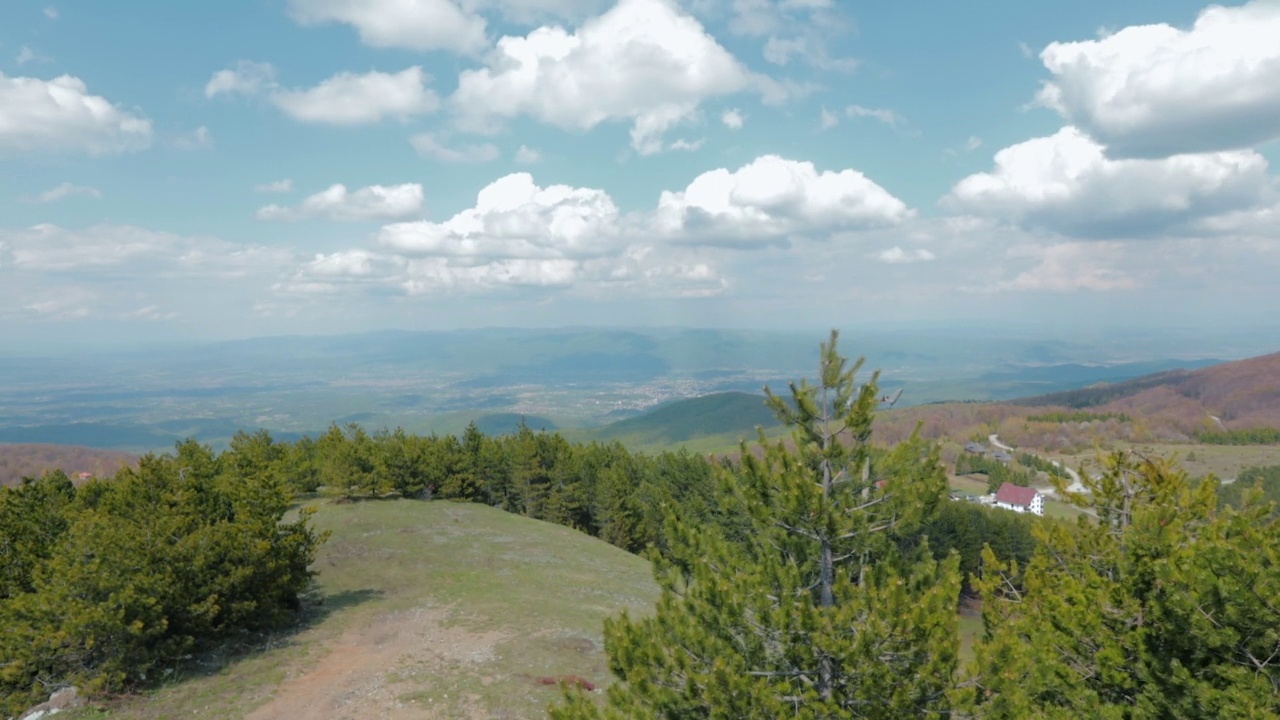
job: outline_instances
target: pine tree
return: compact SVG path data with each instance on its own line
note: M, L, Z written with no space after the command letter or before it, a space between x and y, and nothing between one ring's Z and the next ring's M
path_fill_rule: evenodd
M935 563L923 542L906 553L898 549L945 495L945 477L935 448L915 437L888 453L874 453L868 444L877 395L876 376L860 387L855 377L863 361L850 365L837 352L835 331L822 347L819 384L793 383L788 401L769 393L766 402L793 431L791 442L743 446L740 460L719 471L721 511L740 522L726 526L682 522L674 509L666 527L667 548L653 559L662 594L653 617L633 619L625 615L606 622L605 633L611 668L621 681L610 687L602 709L581 693L569 693L564 705L552 709L552 718L887 718L940 716L947 713L957 657L956 608L960 580L955 556Z
M1043 523L1036 528L1041 545L1018 582L1016 565L1000 565L989 552L980 585L987 633L975 649L971 700L975 716L993 718L1071 718L1280 717L1280 525L1258 491L1249 493L1239 510L1217 508L1216 480L1192 484L1184 471L1164 462L1119 452L1107 458L1103 476L1084 480L1090 495L1067 493L1068 498L1097 517L1081 518L1079 524Z

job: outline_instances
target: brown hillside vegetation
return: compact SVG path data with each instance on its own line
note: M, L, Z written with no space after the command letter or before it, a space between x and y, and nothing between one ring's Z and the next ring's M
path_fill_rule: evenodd
M878 417L875 438L878 442L899 443L919 423L926 438L985 439L989 433L999 433L1003 441L1017 446L1056 450L1089 447L1099 440L1113 440L1185 442L1200 430L1280 428L1280 352L1244 360L1223 363L1193 371L1175 370L1125 381L1001 403L949 403L912 407L885 413ZM1071 422L1034 420L1048 415L1082 413L1093 417Z
M47 471L61 469L75 481L79 473L90 473L98 477L113 475L123 465L134 465L137 461L137 457L128 453L77 446L49 444L12 444L0 443L0 486L15 486L25 477L38 477Z
M1189 433L1206 426L1206 420L1216 425L1209 416L1217 417L1227 429L1245 429L1263 427L1280 427L1280 352L1269 355L1212 366L1191 372L1162 384L1110 402L1101 407L1103 411L1138 413L1144 416L1165 418L1179 423L1182 430Z

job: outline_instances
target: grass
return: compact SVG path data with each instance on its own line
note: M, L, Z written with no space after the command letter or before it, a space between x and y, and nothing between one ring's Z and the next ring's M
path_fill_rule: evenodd
M1230 446L1193 443L1174 444L1160 443L1117 443L1114 447L1131 448L1148 456L1162 458L1175 457L1179 463L1193 478L1213 474L1223 481L1232 480L1245 468L1253 466L1280 465L1280 446ZM1079 453L1052 458L1066 462L1069 467L1076 468L1082 463L1092 472L1096 473L1099 467L1095 451L1090 450Z
M242 718L289 690L301 678L321 676L336 658L359 656L355 637L368 641L369 628L381 628L393 643L395 636L423 631L413 620L424 612L442 622L430 635L434 644L423 652L384 656L388 667L378 669L376 691L411 717L433 717L538 718L559 696L559 689L537 683L536 678L578 675L602 686L611 681L601 637L602 621L624 609L635 615L650 612L657 595L648 562L570 529L530 520L479 505L399 500L320 505L315 525L334 534L317 558L318 584L307 622L294 632L274 636L246 655L207 657L203 666L188 669L158 690L65 714L68 720L194 718ZM959 618L962 661L970 659L982 619L963 609ZM400 715L381 713L365 699L334 713L304 716L345 718ZM476 638L488 638L473 647L467 644Z
M979 474L971 474L958 476L952 475L948 476L950 488L968 495L985 495L989 494L988 487L989 485L987 476Z
M547 705L560 696L558 688L538 685L532 678L576 674L599 684L609 681L601 634L603 619L627 608L633 614L649 612L658 594L647 561L570 529L530 520L479 505L398 500L322 505L315 524L334 533L317 558L318 594L325 601L308 626L233 661L217 662L208 671L147 694L68 717L156 720L175 717L236 718L265 703L288 678L315 668L336 641L386 618L408 617L416 609L428 609L444 619L438 636L451 647L471 636L499 637L481 660L430 665L408 661L384 677L398 703L427 705L447 717L544 717Z

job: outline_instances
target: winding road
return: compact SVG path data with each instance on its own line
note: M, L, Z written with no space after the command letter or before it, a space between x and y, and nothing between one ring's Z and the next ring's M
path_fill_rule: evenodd
M1070 492L1076 492L1081 493L1086 491L1078 472L1061 464L1060 462L1052 460L1047 460L1054 465L1062 469L1070 478L1071 482L1067 489ZM1012 453L1015 449L1003 443L999 440L998 434L992 434L987 437L989 442L992 446L1006 451ZM1045 494L1053 494L1053 490L1049 490Z

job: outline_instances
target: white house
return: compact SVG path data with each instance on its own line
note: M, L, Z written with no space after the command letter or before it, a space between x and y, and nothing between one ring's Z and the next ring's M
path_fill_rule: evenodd
M1017 512L1029 512L1038 516L1042 516L1044 512L1044 496L1033 488L1020 486L1006 482L1001 485L995 496L995 506Z

